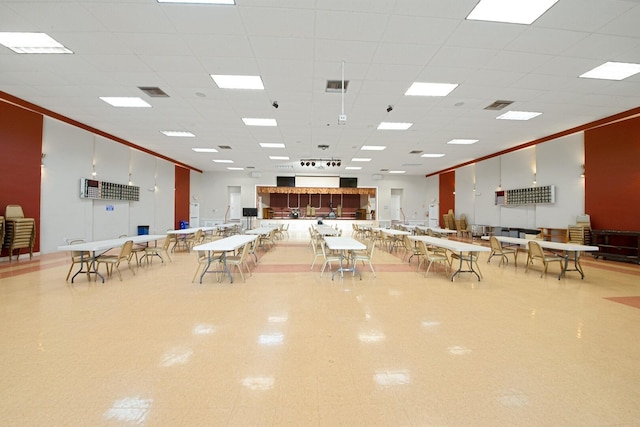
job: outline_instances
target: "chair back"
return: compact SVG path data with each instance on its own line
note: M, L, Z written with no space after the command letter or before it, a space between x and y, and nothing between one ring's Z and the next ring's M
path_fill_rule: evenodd
M500 243L495 236L491 236L489 242L490 240L490 246L493 251L500 253L502 252L502 247Z
M532 240L528 242L529 254L531 258L539 258L544 259L544 253L540 245L536 242Z
M172 239L168 234L165 238L163 245L162 250L167 251L169 250L170 244L171 244L173 240Z
M376 245L375 239L371 238L367 244L367 248L366 250L369 257L371 260L373 257L373 256Z
M131 256L133 247L133 242L132 240L128 240L123 244L120 255L119 256L119 260L127 259Z

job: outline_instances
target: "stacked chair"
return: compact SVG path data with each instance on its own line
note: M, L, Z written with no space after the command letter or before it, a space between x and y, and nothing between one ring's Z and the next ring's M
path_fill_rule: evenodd
M36 231L34 218L24 218L24 214L20 205L7 205L5 215L3 230L4 234L3 247L8 249L9 253L9 259L11 262L14 251L18 251L16 260L19 258L21 249L29 249L30 260L33 255L33 249L35 242Z

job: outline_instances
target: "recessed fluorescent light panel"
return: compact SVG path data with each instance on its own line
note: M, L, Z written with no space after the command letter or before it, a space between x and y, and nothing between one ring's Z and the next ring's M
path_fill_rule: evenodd
M471 20L477 20L523 24L530 25L555 4L559 0L529 0L525 1L503 0L481 0L471 12L466 19Z
M241 167L240 167L227 167L228 170L232 170L241 171L245 169Z
M542 113L537 112L515 111L509 111L495 118L505 120L529 120L542 114Z
M446 96L454 90L459 84L437 83L414 82L410 87L405 93L405 96L423 96L442 97Z
M218 151L217 149L211 148L193 148L191 149L195 152L212 153L217 153Z
M351 162L368 162L372 160L371 158L352 158Z
M235 5L235 0L157 0L158 3L178 3L199 4L203 4L224 5Z
M456 145L470 145L475 143L479 141L480 140L474 139L454 139L449 141L448 140L447 144Z
M218 163L235 163L231 160L213 160L213 162Z
M260 146L264 148L285 148L285 144L283 143L260 143Z
M274 119L252 118L244 118L242 119L245 125L250 126L270 126L272 127L277 126L277 121Z
M421 157L428 158L438 158L446 156L444 155L446 154L438 153L424 153L426 154L422 154Z
M269 156L269 159L274 160L289 160L291 159L287 156Z
M0 43L6 47L17 53L24 54L72 54L73 52L65 47L45 33L2 32L0 32Z
M375 146L366 145L362 146L361 150L368 151L381 151L386 149L386 146Z
M160 131L165 135L171 137L194 137L196 136L192 133L187 131Z
M586 78L612 80L622 80L640 72L640 64L615 62L607 62L579 76L580 78Z
M406 171L398 170L390 170L389 173L392 174L402 174L406 173Z
M413 123L390 122L381 122L377 128L379 130L405 130L409 129L412 125Z
M349 167L345 167L345 170L360 170L363 168L361 167L347 166Z
M148 108L152 106L146 102L138 97L100 97L100 99L109 104L115 107L120 107L143 108Z
M218 87L222 89L241 89L260 90L264 90L264 86L260 76L227 75L210 75Z

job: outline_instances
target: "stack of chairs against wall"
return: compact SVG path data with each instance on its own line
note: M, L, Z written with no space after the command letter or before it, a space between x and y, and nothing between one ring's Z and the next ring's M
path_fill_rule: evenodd
M31 260L33 253L33 249L35 242L35 218L25 218L21 206L17 205L7 205L5 214L3 247L8 249L9 253L9 259L11 262L14 251L18 251L16 259L19 259L21 249L28 249Z

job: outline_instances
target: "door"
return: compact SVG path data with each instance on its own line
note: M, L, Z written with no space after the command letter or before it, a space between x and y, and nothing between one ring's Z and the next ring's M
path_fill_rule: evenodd
M402 221L404 220L402 216L401 209L402 189L391 189L390 210L390 219L393 221Z
M229 186L229 220L241 220L242 216L241 193L241 186Z

